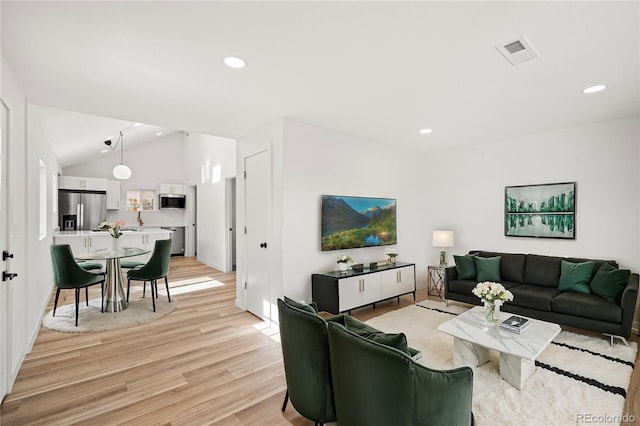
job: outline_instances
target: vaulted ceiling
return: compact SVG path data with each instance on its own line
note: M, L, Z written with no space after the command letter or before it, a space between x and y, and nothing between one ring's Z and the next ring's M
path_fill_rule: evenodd
M21 2L1 1L2 53L29 102L42 107L37 114L52 124L65 122L56 109L97 116L128 122L141 122L164 129L182 130L238 138L282 116L378 142L421 151L430 151L499 140L594 122L640 115L639 6L637 2L264 2L126 2ZM51 141L62 164L69 164L94 155L106 132L92 135L87 124L87 133L70 142L59 129ZM495 48L524 35L540 57L513 66ZM225 56L240 56L248 62L244 69L233 70L222 64ZM581 89L596 84L607 84L606 91L586 96ZM419 135L421 128L432 128L432 134Z

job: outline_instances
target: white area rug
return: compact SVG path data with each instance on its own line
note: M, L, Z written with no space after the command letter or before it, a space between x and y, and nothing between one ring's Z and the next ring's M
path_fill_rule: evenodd
M611 348L608 340L562 331L538 358L536 371L526 384L523 391L518 391L499 376L499 355L493 350L488 363L474 369L473 411L476 425L539 425L618 424L623 420L623 410L626 393L637 354L637 344L633 341L628 347L618 342ZM386 332L405 332L410 346L422 351L423 355L419 362L433 369L453 369L453 337L438 331L437 326L467 309L454 305L447 307L441 302L426 301L370 319L367 324Z
M58 306L56 310L56 316L52 317L52 311L48 312L43 319L43 326L53 330L72 333L102 331L135 326L156 320L168 314L177 307L177 301L172 294L172 303L169 303L167 297L160 292L156 302L156 312L153 311L151 296L148 287L146 298L141 298L141 290L136 292L132 286L129 307L121 312L111 313L102 313L100 308L101 298L90 299L88 308L83 297L81 297L77 328L75 324L75 303Z

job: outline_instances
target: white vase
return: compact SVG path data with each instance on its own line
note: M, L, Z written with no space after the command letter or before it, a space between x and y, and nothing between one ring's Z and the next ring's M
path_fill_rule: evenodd
M120 250L121 248L121 242L120 238L112 238L112 250L116 252Z
M348 264L343 262L339 262L338 265L339 271L341 271L343 272L348 270Z

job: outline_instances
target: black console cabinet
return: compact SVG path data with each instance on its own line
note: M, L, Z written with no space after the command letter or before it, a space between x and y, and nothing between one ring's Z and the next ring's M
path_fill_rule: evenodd
M415 300L416 283L415 274L415 264L409 263L396 262L395 264L380 266L376 269L365 268L361 273L350 270L343 272L335 271L312 274L312 298L320 310L336 314L371 304L375 307L375 303L384 300L400 296L412 292Z

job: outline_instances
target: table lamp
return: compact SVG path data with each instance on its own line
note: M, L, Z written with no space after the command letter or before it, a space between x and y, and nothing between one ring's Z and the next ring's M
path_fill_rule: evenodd
M453 232L449 230L434 230L433 233L433 247L440 247L440 262L439 266L443 267L447 265L446 260L446 256L445 247L453 247L454 243Z

